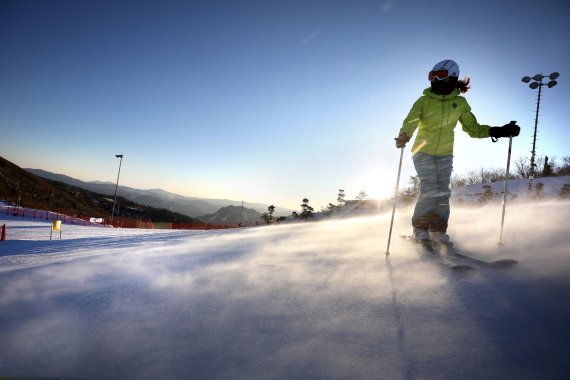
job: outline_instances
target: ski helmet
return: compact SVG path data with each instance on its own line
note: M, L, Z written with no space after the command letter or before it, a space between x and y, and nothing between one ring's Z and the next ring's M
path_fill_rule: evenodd
M444 60L437 63L429 73L427 78L431 81L436 79L441 80L445 79L448 77L459 77L459 66L455 61L451 60Z

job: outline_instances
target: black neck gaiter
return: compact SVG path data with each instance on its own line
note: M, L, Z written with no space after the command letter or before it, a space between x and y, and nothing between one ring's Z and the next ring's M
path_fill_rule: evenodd
M453 80L454 78L449 77L451 78L444 80L435 80L431 82L431 90L434 94L441 95L447 95L451 93L456 87L457 89L457 79Z

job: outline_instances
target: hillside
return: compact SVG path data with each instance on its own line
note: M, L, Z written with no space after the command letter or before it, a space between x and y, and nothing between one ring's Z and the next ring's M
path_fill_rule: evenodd
M198 217L197 219L205 223L222 225L231 224L246 226L256 225L261 223L261 214L253 209L243 208L239 206L228 206L222 208L215 213Z
M0 197L17 205L38 209L42 209L52 211L56 211L70 215L78 215L101 216L109 214L105 208L100 205L92 198L81 192L75 192L65 189L53 182L48 181L24 170L16 165L0 157Z
M162 208L192 217L196 217L215 213L221 208L227 206L241 206L243 201L239 201L224 199L204 199L200 198L183 196L160 189L141 190L119 185L118 194L134 202L147 205L158 208ZM95 181L91 182L85 182L65 175L53 173L44 170L27 168L27 171L41 177L65 183L97 193L109 195L113 195L115 190L115 184L106 182ZM243 206L261 212L266 212L268 205L257 203L245 202ZM292 210L280 207L276 207L275 215L287 215L291 214Z
M72 216L87 217L110 217L112 210L113 198L107 195L101 194L68 184L40 177L23 169L1 157L0 158L0 197L14 204L23 207L58 212ZM173 222L196 223L196 220L186 215L159 208L138 204L123 197L117 197L117 207L114 214L121 217L151 220L155 222Z
M507 205L544 200L561 200L570 199L570 176L560 176L558 177L543 177L534 179L529 191L529 179L514 179L508 181L508 188ZM504 199L504 182L490 182L488 183L479 183L453 188L451 192L450 204L452 208L461 207L477 207L502 203ZM315 220L330 218L347 218L362 215L362 216L391 211L393 204L393 198L379 201L372 200L347 202L344 207L331 211L315 213ZM414 207L416 201L417 197L402 197L398 202L398 208Z
M561 176L557 177L543 177L534 179L529 190L529 179L517 179L508 181L508 194L507 198L508 202L513 202L530 201L544 199L567 199L570 195L570 176ZM480 205L492 202L502 202L504 198L504 182L491 182L489 183L479 183L460 187L452 189L451 203L459 205Z

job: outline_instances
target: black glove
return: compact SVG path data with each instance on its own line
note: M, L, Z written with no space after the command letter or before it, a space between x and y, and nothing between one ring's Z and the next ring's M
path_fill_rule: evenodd
M405 147L406 143L410 140L410 138L404 131L399 137L395 138L397 148L401 148Z
M516 123L516 121L511 121L510 123L505 125L501 127L491 127L489 131L490 137L494 140L492 141L497 141L498 138L503 137L511 137L518 136L520 132L520 127Z

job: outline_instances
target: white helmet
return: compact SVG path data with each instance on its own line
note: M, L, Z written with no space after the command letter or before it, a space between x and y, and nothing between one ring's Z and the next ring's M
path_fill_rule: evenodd
M451 60L444 60L437 63L429 73L428 78L431 82L435 79L443 80L449 77L459 77L459 66L455 61Z

